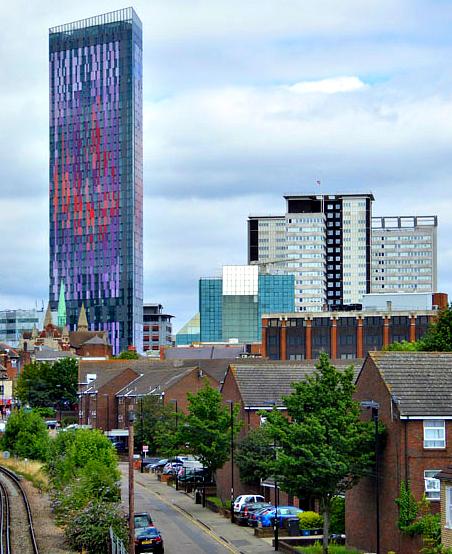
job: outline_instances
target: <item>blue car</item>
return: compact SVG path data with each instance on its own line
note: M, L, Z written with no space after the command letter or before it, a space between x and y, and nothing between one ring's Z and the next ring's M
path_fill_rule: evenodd
M278 509L278 515L279 527L282 528L284 520L295 517L304 511L293 506L279 506ZM270 510L265 510L261 513L257 515L258 524L262 527L269 527L273 525L275 520L276 509L274 508Z

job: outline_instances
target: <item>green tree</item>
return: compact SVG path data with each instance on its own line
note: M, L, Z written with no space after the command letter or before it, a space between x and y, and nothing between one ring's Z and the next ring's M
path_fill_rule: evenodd
M400 342L396 342L392 343L384 348L385 351L418 351L422 349L422 342L420 341L415 342L411 342L404 340Z
M269 435L266 425L264 425L251 430L239 443L235 457L235 459L240 472L240 479L245 483L251 485L255 485L259 484L261 479L266 479L271 473L271 461L273 450L272 439Z
M326 354L321 354L316 371L305 380L292 385L294 391L289 395L282 398L287 409L288 417L275 410L268 414L267 425L277 447L274 463L274 473L278 478L282 489L301 498L305 496L315 497L319 500L320 510L324 518L323 531L323 553L328 554L328 540L330 524L330 516L333 498L349 489L364 475L368 475L374 459L373 426L368 422L360 421L360 406L353 398L354 388L354 374L352 366L340 372L331 364Z
M197 456L200 461L208 470L213 477L216 470L222 467L229 458L231 437L230 412L229 406L225 404L219 391L211 387L207 380L204 386L197 394L188 393L188 415L181 418L181 423L178 428L177 443L186 446L191 453ZM240 429L241 423L238 419L239 405L235 405L233 414L234 437Z
M420 350L429 351L452 352L452 308L449 307L439 312L437 320L429 325L427 332L420 341Z
M140 358L139 354L135 351L131 351L127 350L120 353L117 357L117 359L134 360L140 359Z
M139 399L137 406L135 428L135 443L140 446L144 444L149 446L149 453L155 454L159 450L162 445L168 444L170 436L175 434L176 428L176 420L173 406L168 404L164 405L159 395L148 395Z
M24 366L17 380L14 393L16 398L23 404L27 403L32 407L61 407L74 404L77 400L78 374L78 368L76 358L64 358L52 364L45 362L33 362Z
M25 458L40 460L46 460L49 450L49 436L48 431L43 419L36 412L25 412L21 410L12 413L8 419L2 441L2 448L10 451L15 455Z

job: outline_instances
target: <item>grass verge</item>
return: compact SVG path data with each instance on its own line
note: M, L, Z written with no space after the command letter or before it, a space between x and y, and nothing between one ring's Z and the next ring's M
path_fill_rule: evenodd
M0 459L0 464L10 469L32 483L34 487L41 491L47 491L49 485L47 477L43 470L43 464L36 461L10 458L8 459Z

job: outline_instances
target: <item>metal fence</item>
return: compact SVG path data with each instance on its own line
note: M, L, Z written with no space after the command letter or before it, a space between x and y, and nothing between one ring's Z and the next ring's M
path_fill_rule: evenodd
M111 554L128 554L128 551L124 544L115 534L111 526L110 529L111 550Z

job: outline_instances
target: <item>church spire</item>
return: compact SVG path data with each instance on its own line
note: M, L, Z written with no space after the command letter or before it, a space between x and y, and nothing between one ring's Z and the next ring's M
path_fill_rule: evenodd
M48 303L43 325L44 329L49 325L53 325L51 309L50 308L50 303Z
M58 327L64 328L66 325L67 316L66 312L65 293L65 289L64 280L61 280L60 291L58 306L58 314L57 323Z
M88 322L84 305L84 303L82 303L79 316L77 327L77 331L87 331L88 329Z

